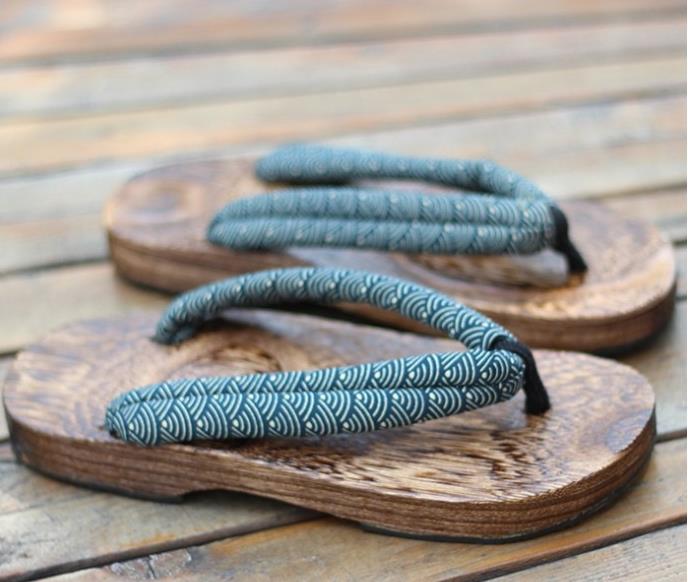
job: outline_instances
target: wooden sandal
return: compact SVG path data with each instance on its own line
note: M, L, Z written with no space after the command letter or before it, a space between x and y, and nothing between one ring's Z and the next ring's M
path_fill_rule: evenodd
M501 326L429 288L383 276L337 269L298 268L263 272L211 284L176 298L157 324L147 315L70 324L20 353L8 375L4 392L12 444L18 459L41 472L67 481L149 498L169 498L200 490L225 489L265 496L363 523L367 527L396 534L473 541L512 541L569 526L612 502L639 476L651 453L655 435L654 394L645 378L616 362L576 353L539 351L534 355ZM411 317L468 346L468 351L456 352L457 342L299 315L254 311L219 315L231 307L271 306L296 301L368 303L402 317Z
M672 249L652 225L624 219L599 206L585 202L562 203L582 259L568 239L564 214L530 182L490 163L447 160L424 160L313 146L288 146L259 161L256 178L255 160L246 159L177 165L152 171L134 178L107 203L106 218L111 254L119 274L133 281L162 290L177 292L229 276L270 268L300 266L359 267L431 286L496 319L532 346L608 353L631 347L654 335L668 320L674 307L675 271ZM344 305L340 308L398 327L428 333L427 328L370 306ZM304 188L281 191L274 197L284 204L265 204L269 196L250 198L273 183L338 184L349 182L356 188ZM415 181L415 190L402 189L398 180ZM480 191L458 196L447 187ZM355 207L346 204L346 198L359 200ZM424 181L423 192L418 191L418 180ZM329 198L339 202L333 211Z

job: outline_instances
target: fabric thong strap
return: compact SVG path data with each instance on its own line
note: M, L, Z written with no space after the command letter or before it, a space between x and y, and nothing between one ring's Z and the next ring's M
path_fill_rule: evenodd
M292 371L170 380L134 389L115 398L107 407L105 427L119 439L145 445L211 439L318 436L371 431L413 424L491 405L512 398L521 387L526 391L526 410L537 415L549 409L549 401L530 350L500 326L480 314L431 289L393 278L352 270L320 268L294 268L260 272L216 282L186 293L175 299L160 318L153 340L165 345L177 344L191 338L205 322L229 308L274 306L285 303L312 302L327 304L339 302L366 303L413 319L465 344L467 352L432 353L371 363L305 371Z
M294 246L350 247L416 253L453 254L530 254L550 247L564 254L571 272L583 272L588 267L569 239L567 220L562 211L530 181L489 161L468 161L415 158L372 152L303 144L282 147L259 161L256 167L257 176L268 182L306 184L310 186L285 189L232 202L217 213L208 228L207 237L212 243L234 249L278 249ZM434 193L387 188L334 187L354 180L381 179L410 179L459 188L466 193Z

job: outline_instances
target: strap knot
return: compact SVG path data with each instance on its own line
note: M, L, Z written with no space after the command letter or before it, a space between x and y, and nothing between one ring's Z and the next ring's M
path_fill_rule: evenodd
M542 414L550 409L550 402L548 394L540 377L534 357L531 351L525 344L513 339L502 337L497 340L493 343L492 348L509 351L519 355L523 360L525 364L524 384L523 388L526 395L526 411L530 414Z
M313 370L175 379L137 388L114 398L106 412L105 426L120 438L144 445L205 439L324 436L329 434L371 431L408 425L451 415L501 402L515 396L523 385L523 367L509 354L489 348L499 338L510 337L506 330L486 317L431 289L402 280L361 271L321 268L294 268L259 272L216 282L181 295L168 308L157 325L155 341L170 345L190 338L208 320L233 307L268 307L293 303L364 303L408 317L435 329L464 344L468 351L434 353L343 367ZM517 353L526 362L525 383L529 413L543 412L549 405L530 352L516 342L497 341L499 346Z
M552 247L566 257L570 273L581 273L586 272L588 268L586 263L582 256L570 239L568 221L564 213L559 207L552 205L550 209L555 228L555 238Z

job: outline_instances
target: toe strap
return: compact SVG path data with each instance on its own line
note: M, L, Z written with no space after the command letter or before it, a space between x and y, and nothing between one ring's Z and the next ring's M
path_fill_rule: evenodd
M154 339L161 344L177 344L192 337L206 321L231 308L275 306L281 303L309 302L326 303L346 302L363 303L402 314L462 342L469 351L427 354L359 365L313 370L171 380L131 390L115 398L107 408L106 427L117 437L144 445L205 439L320 436L338 433L371 431L422 422L494 404L511 398L524 386L528 413L543 413L550 405L531 353L505 329L475 311L431 289L393 278L355 270L304 268L267 271L224 280L186 293L174 300L159 320Z

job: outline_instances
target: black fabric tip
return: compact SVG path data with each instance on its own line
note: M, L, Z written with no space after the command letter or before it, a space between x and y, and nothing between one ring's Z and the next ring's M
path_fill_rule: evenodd
M553 248L565 256L568 264L569 272L574 273L582 273L586 272L588 268L586 263L582 256L570 239L568 221L562 210L556 206L551 206L550 209L555 227L555 240L553 244Z
M492 349L499 349L512 352L520 356L525 361L524 390L526 397L526 412L529 414L544 414L550 407L550 402L549 397L540 377L535 360L531 351L527 346L518 341L505 338L500 338L492 344Z

